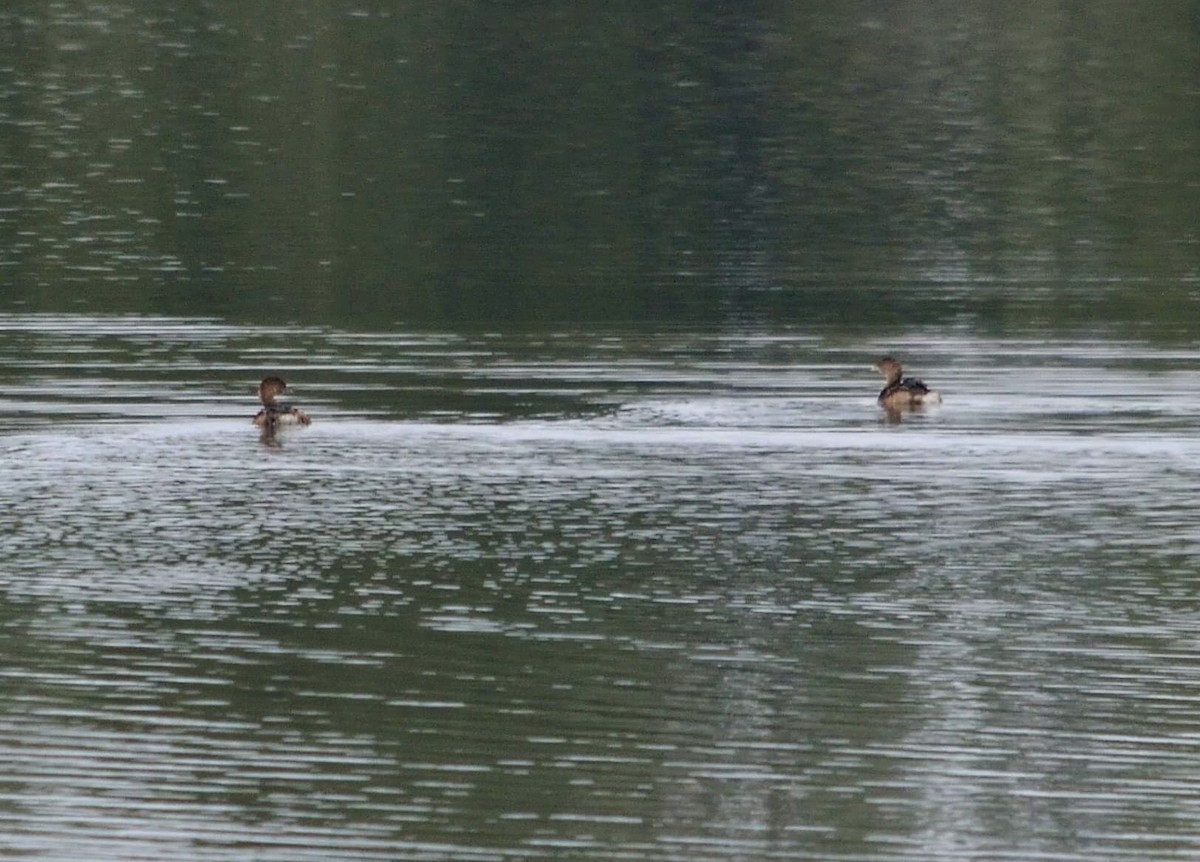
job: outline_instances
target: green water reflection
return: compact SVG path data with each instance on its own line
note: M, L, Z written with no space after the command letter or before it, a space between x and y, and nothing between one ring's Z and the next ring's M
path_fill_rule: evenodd
M1196 4L687 2L104 2L16 0L0 8L0 564L2 674L0 840L6 853L65 858L337 858L980 858L1004 846L1014 859L1184 857L1195 852L1194 463L1193 351L1145 347L1146 337L1193 339L1200 263ZM868 353L896 342L948 397L945 414L886 428L876 416ZM248 423L264 365L286 373L318 420L306 435L264 448ZM1045 339L1086 325L1100 337Z
M1194 3L961 5L764 3L327 3L267 9L246 4L17 4L0 11L0 300L36 310L132 311L329 322L354 328L396 321L723 320L733 315L872 325L968 319L985 327L1093 320L1171 323L1195 303L1198 147Z

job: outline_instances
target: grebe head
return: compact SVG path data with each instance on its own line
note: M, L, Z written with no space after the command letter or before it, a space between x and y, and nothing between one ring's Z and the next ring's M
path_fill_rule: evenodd
M287 391L287 385L283 379L277 376L268 376L262 380L259 386L259 396L263 404L268 407L274 405L277 397L283 394Z
M874 362L874 367L884 376L889 384L900 379L902 372L902 368L900 362L890 356L886 356Z

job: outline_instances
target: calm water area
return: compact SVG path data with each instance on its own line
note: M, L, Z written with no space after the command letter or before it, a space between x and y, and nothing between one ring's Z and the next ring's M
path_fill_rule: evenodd
M1200 20L1194 3L1059 4L483 2L133 3L60 1L0 7L0 859L313 862L320 860L1055 860L1200 859L1200 436ZM894 417L879 409L873 360L887 352L943 393L943 405ZM314 424L265 437L251 424L263 375L282 374Z

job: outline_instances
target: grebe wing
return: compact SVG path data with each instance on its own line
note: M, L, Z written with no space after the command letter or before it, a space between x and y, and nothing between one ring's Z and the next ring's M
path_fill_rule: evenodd
M930 391L929 387L920 380L912 377L906 377L900 381L899 387L909 391L921 393L926 393Z

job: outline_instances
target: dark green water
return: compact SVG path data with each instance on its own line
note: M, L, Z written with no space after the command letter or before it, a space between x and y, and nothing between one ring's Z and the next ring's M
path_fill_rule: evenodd
M983 325L1173 322L1194 306L1197 271L1198 42L1194 3L1012 4L739 3L318 3L282 11L229 2L136 4L22 3L0 13L0 265L5 299L39 310L127 311L340 324L352 328L390 324L685 319L719 323L732 315L836 325L968 320Z
M1198 39L1195 4L569 3L16 3L0 8L0 764L0 856L49 860L978 860L1192 859L1200 852L1197 487ZM893 420L877 408L873 358L892 351L946 395L942 408ZM258 379L282 373L315 424L266 440L251 425Z

